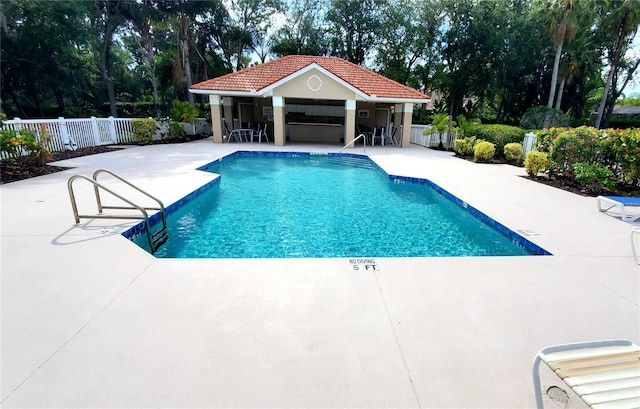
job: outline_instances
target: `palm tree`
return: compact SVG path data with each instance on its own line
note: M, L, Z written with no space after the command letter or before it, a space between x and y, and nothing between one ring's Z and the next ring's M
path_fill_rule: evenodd
M618 91L614 89L612 101L608 101L609 93L612 86L616 86L618 71L624 53L630 45L638 29L640 22L640 8L635 0L610 0L600 6L603 13L600 23L600 28L603 33L608 33L613 35L610 44L616 44L608 49L608 57L610 64L610 69L606 80L595 123L595 128L600 128L605 108L608 102L611 104L615 101L616 94Z
M564 88L566 84L571 84L574 78L580 75L587 63L595 59L595 48L592 42L587 37L585 32L576 33L575 40L569 44L560 65L558 75L560 82L555 104L555 109L560 109L563 96Z
M551 14L551 21L550 30L552 33L552 39L556 52L555 56L548 102L547 107L552 108L556 93L558 74L562 53L564 43L570 41L574 38L577 24L576 0L556 0L553 4L550 10Z

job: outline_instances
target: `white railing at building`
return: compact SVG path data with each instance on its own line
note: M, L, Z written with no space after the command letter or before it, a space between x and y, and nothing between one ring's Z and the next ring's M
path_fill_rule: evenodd
M70 150L94 146L135 142L130 118L98 118L94 117L82 119L68 119L61 117L57 119L31 119L25 120L18 118L4 121L3 126L16 131L26 129L35 133L39 141L51 152Z
M439 146L441 141L443 146L448 149L453 149L455 139L457 139L457 134L452 133L441 135L437 132L428 135L424 135L424 131L432 126L430 125L411 125L411 135L410 139L411 143L427 147L435 147ZM523 159L528 152L535 150L536 136L534 132L530 132L525 135L522 143L523 147Z
M427 147L439 147L442 143L442 147L446 149L453 149L455 139L457 139L457 133L452 132L441 134L437 132L427 135L423 135L426 130L431 128L431 125L412 125L411 128L410 141L412 143Z

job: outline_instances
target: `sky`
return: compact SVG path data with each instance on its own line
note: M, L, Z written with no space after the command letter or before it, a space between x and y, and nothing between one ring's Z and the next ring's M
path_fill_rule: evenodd
M626 97L640 97L640 71L636 70L634 78L627 86L623 92ZM640 32L636 32L636 37L635 35L634 41L630 50L628 51L627 56L630 57L640 58Z

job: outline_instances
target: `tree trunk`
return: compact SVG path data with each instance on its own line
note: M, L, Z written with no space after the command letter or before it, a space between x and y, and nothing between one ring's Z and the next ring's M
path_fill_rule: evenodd
M60 90L57 86L54 86L54 94L59 108L58 109L58 115L61 116L65 116L65 108L64 99Z
M153 43L150 38L150 40L147 45L147 53L149 64L151 80L152 91L155 109L156 114L156 118L160 118L160 112L157 81L155 70L156 69L155 58L153 48Z
M624 16L618 27L618 36L615 51L611 60L611 67L606 82L602 98L599 107L595 123L596 128L600 129L602 122L604 110L607 102L608 93L612 86L617 86L613 84L614 74L616 73L620 59L625 36L624 31L626 23L626 16Z
M21 119L22 118L26 118L27 114L22 106L19 101L16 94L14 93L13 89L14 88L10 89L10 95L13 102L20 114Z
M566 81L566 78L563 77L560 83L556 103L554 108L560 110L561 108L561 103L563 96L564 89Z
M560 60L562 52L563 44L562 40L557 47L556 52L553 69L550 89L550 93L547 106L552 109L555 97L557 82L558 73Z
M607 100L608 95L612 82L613 75L617 67L614 63L611 68L606 80L602 98L599 106L595 123L595 128L600 129L601 124L605 107Z
M189 17L183 15L182 17L180 35L180 42L181 56L183 68L185 72L186 83L187 91L187 98L191 106L195 105L194 104L194 98L192 93L188 91L193 84L190 64L189 51L189 32L190 22Z
M109 56L110 50L114 28L107 21L105 24L105 31L102 46L101 44L100 55L98 63L101 73L102 79L106 88L109 101L110 111L110 116L117 117L116 101L115 92L112 79L110 77L109 63L110 65Z
M31 72L28 68L27 71L27 75L29 83L29 88L32 94L32 95L36 110L40 117L44 117L40 102L40 98L39 98L37 90L35 86Z

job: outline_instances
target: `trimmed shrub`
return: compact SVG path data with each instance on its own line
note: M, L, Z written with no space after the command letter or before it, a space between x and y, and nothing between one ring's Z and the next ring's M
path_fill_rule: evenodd
M598 164L577 163L573 165L574 177L579 183L592 193L599 194L606 190L611 191L616 188L615 175L611 170Z
M541 152L545 152L549 153L554 140L563 132L571 128L551 128L547 129L540 130L536 132L536 140L535 147L537 151Z
M474 135L479 139L493 143L495 146L497 156L502 157L504 153L504 147L506 144L516 142L521 143L523 142L526 131L520 128L508 125L494 124L485 125L483 124L473 124L467 132L470 135Z
M606 167L613 167L615 163L615 155L612 143L612 139L608 138L606 134L594 128L588 127L581 127L577 128L568 128L561 133L552 141L549 158L550 162L549 167L550 172L572 172L574 163L598 163Z
M33 131L25 129L17 131L10 129L2 129L0 132L0 150L10 157L19 157L24 151L31 157L37 159L40 166L44 166L46 161L46 156L50 153L38 137ZM45 142L49 139L49 135L43 132L42 138Z
M527 172L530 176L536 177L540 172L545 172L549 163L548 154L544 152L531 151L527 153L524 163L525 168Z
M524 129L536 130L554 127L566 127L570 125L570 118L561 111L553 108L549 108L546 106L539 106L537 107L533 107L527 110L520 121L520 127Z
M606 130L602 132L610 138L612 147L615 157L615 162L618 166L621 174L621 180L632 185L640 185L640 129L633 128L619 131Z
M3 129L0 133L0 151L5 153L7 156L12 157L18 156L20 149L20 141L18 135L16 131L11 129Z
M185 134L184 130L183 123L178 122L174 121L170 121L169 124L169 138L172 139L179 139L184 138Z
M486 141L481 141L476 144L474 148L474 161L479 162L488 162L494 157L495 153L495 146L493 143Z
M466 137L462 139L456 139L454 142L454 151L457 156L464 157L472 157L474 154L474 148L477 142L476 137Z
M177 122L189 123L193 123L199 114L199 109L195 106L191 106L189 102L187 101L174 100L172 104L172 108L170 116L170 120Z
M146 144L150 143L154 134L156 130L156 121L151 118L147 118L141 119L137 118L131 120L132 130L133 128L133 134L137 142L141 143Z
M520 164L522 160L523 152L523 148L522 144L515 142L505 144L504 149L504 156L508 162L516 164Z

